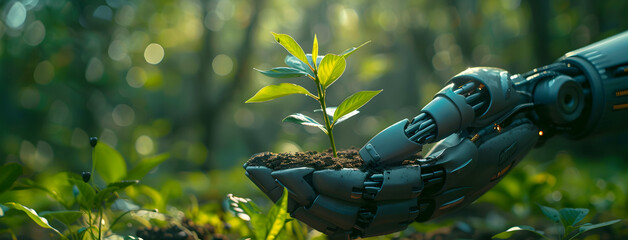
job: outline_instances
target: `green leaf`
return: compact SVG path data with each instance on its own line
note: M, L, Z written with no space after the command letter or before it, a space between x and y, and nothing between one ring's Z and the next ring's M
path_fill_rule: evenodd
M290 36L286 34L278 34L273 32L272 34L277 42L281 45L291 54L300 60L309 65L305 53L298 43Z
M570 240L573 239L574 239L579 235L585 232L599 228L604 227L617 223L621 221L621 219L615 219L617 220L613 220L601 223L595 224L589 224L591 223L584 224L578 228L578 233L571 237Z
M162 163L171 156L167 153L163 153L158 155L147 158L142 159L134 168L129 171L126 178L129 179L141 179L153 169Z
M269 70L265 71L257 69L254 69L265 75L270 77L277 78L292 78L297 77L306 76L308 73L302 70L296 68L286 67L279 67Z
M358 110L355 110L345 115L336 121L335 124L337 124L346 120L360 113ZM334 121L334 114L337 108L338 107L327 107L326 110L327 116L328 114L329 121L333 123ZM314 112L320 112L323 110L321 109L315 109Z
M77 196L77 200L81 206L82 206L89 209L94 206L94 199L96 194L95 191L92 186L86 183L81 180L75 179L70 179L70 182L75 185L78 189L79 191L79 195Z
M284 61L288 66L299 70L305 72L313 79L315 78L315 75L311 68L308 65L297 58L291 55L287 55ZM306 54L306 55L309 65L314 65L313 59L311 54ZM319 66L324 56L318 56L317 58L316 65Z
M332 84L344 73L346 66L346 62L344 57L338 55L332 54L327 54L322 60L318 68L318 75L320 83L325 89Z
M565 227L569 226L573 226L580 221L589 213L589 209L581 208L563 208L565 209L560 209L559 213L563 223Z
M522 231L526 231L531 232L545 239L547 239L547 238L542 231L539 231L530 226L527 226L523 225L521 226L516 226L512 227L505 231L492 236L492 239L497 239L495 238L502 239L509 239L515 232Z
M363 46L371 42L372 41L368 41L366 42L361 45L357 47L353 47L346 50L340 54L338 54L345 58L349 56L355 52L357 50Z
M105 188L98 192L95 196L95 204L99 204L107 200L110 196L113 193L123 189L129 186L139 183L139 180L123 180L125 181L121 181L108 184Z
M5 206L1 204L0 205L0 217L4 216L4 212L9 209Z
M543 214L553 221L557 223L561 222L561 218L559 213L556 209L549 207L541 205L539 205Z
M306 57L307 55L308 62L311 64L309 65L314 65L313 59L311 54L307 54ZM320 64L320 63L324 57L325 56L317 56L316 60L317 58L316 65L319 66Z
M82 227L76 232L79 234L79 238L77 239L84 239L85 234L91 231L93 233L97 233L98 230L99 229L92 225L90 225L90 226L86 228L87 227Z
M295 57L291 55L287 55L284 61L288 66L307 73L313 80L315 75L308 65ZM307 58L311 65L312 65L311 56L310 54L307 54ZM322 61L322 55L320 58Z
M22 166L17 163L8 163L0 167L0 194L8 190L22 173Z
M314 38L311 58L317 58L318 56L318 43L317 39L316 34L315 34ZM313 64L313 68L316 69L317 64L315 61Z
M39 215L43 217L54 218L65 224L67 226L69 226L76 221L82 216L82 211L77 211L69 210L67 211L45 211L40 213Z
M261 209L250 199L241 198L233 195L234 194L228 194L230 209L235 212L238 217L246 221L250 222L252 227L255 234L255 239L265 239L267 231L266 226L267 219L266 215L262 214Z
M159 212L165 212L166 210L166 202L159 192L153 188L150 187L146 185L139 185L137 186L133 186L141 193L146 196L152 200L152 204L148 205L143 205L147 208L155 208L159 210Z
M47 219L38 215L38 214L35 210L14 202L8 202L3 205L5 205L14 209L22 211L28 215L28 217L32 219L35 223L44 228L50 229L54 231L58 234L64 239L66 239L64 235L56 229L54 228L50 225L49 224Z
M265 87L261 89L252 97L245 102L247 103L251 103L269 101L277 98L294 94L303 94L315 98L317 98L301 86L295 84L289 83L282 83L278 85L270 85Z
M316 127L320 129L327 134L327 131L323 125L319 123L315 120L308 116L300 113L297 113L290 115L283 119L282 122L286 122L298 124L308 126Z
M334 114L333 118L340 120L344 116L349 114L354 111L358 109L367 103L374 97L383 90L378 90L376 91L364 91L358 92L350 96L344 100L338 107ZM335 121L334 123L331 125L335 125Z
M275 203L271 209L268 214L269 218L267 224L268 233L265 239L268 240L274 240L284 228L288 215L287 210L288 194L287 190L284 188L283 194L281 198Z
M92 157L94 166L97 173L108 183L114 182L120 180L126 176L126 171L127 169L125 161L121 154L116 150L105 143L101 141L99 141L94 148L92 152Z

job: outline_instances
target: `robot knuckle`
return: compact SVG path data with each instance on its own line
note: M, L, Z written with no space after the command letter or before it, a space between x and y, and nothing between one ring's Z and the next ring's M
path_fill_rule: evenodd
M312 176L312 182L314 189L317 192L321 194L334 197L348 202L359 203L365 203L362 198L364 190L364 183L367 173L356 169L350 169L332 170L329 169L325 170L315 171Z
M276 183L274 179L271 175L272 169L262 166L246 166L245 169L245 173L248 178L274 202L276 202L280 198L283 193L283 190L280 185Z
M351 230L354 226L356 222L358 216L358 212L360 209L359 205L349 203L323 195L318 195L309 208L303 208L305 212L309 213L334 225L344 230Z
M383 170L382 174L372 174L365 182L365 190L367 190L367 197L377 201L392 200L406 199L418 197L423 189L423 185L421 179L421 169L419 165L409 165Z
M414 199L409 199L407 200L394 202L378 203L374 214L370 214L371 219L369 219L369 227L364 230L364 237L382 235L399 231L404 229L419 216L419 211L418 202ZM363 214L362 217L367 214Z
M314 172L314 168L305 167L300 168L296 168L280 170L272 172L271 175L279 185L285 187L290 195L290 197L300 204L306 206L310 205L316 197L316 193L308 182L305 178Z

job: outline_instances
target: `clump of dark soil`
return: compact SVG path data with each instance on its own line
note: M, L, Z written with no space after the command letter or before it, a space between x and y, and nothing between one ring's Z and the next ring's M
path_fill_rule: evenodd
M363 170L367 168L359 154L359 149L352 146L351 148L337 151L338 157L333 157L332 149L328 149L322 152L309 151L303 152L279 153L266 152L257 154L251 157L247 163L248 166L264 166L274 170L278 170L301 167L310 167L317 170L326 169L357 168ZM414 159L421 158L418 153L407 160L405 160L401 165L406 165L415 163Z
M197 238L203 240L219 240L228 239L225 235L217 234L215 227L209 224L202 225L198 225L191 220L187 219L184 219L180 226L174 225L162 228L156 227L151 227L147 228L143 227L139 228L136 232L136 236L146 240L191 240L196 239L190 233L196 234ZM187 231L183 230L184 227Z

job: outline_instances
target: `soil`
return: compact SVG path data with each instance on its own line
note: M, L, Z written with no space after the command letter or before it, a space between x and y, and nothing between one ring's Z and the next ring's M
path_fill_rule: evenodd
M196 239L189 233L195 233L198 239L205 240L219 240L228 239L227 236L221 234L217 234L215 227L209 224L202 225L198 225L191 220L187 219L183 219L180 226L174 225L169 226L161 228L157 227L140 227L136 232L136 236L142 239L147 240L191 240Z
M359 154L359 149L355 147L350 147L352 148L337 151L338 157L333 157L332 149L328 149L322 152L308 151L304 152L278 153L266 152L257 154L252 156L247 163L248 166L264 166L274 170L278 170L301 167L310 167L317 170L328 169L355 168L366 170L367 168ZM420 158L420 154L418 153L409 159L403 162L402 165L407 165L415 163L414 159Z

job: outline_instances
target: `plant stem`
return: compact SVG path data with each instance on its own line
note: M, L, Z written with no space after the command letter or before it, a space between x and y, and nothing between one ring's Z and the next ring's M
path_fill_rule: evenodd
M325 94L319 81L317 73L315 71L317 89L319 97L319 101L322 108L323 115L326 129L327 129L327 134L329 137L334 157L337 157L337 154L334 140L333 135L332 127L327 114L325 99Z
M103 215L102 211L102 207L99 207L98 209L100 217L99 219L98 232L98 240L100 240L102 235L101 233L102 225L102 220L103 222L102 215Z

